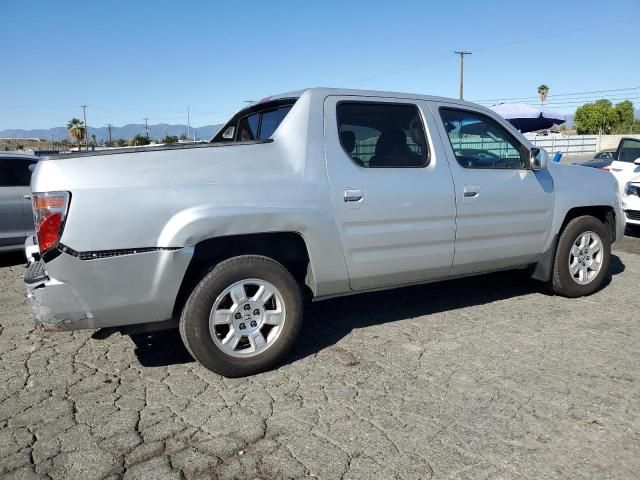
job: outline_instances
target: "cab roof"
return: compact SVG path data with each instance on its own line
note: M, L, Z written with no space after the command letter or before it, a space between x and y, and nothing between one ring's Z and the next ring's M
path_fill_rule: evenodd
M458 104L463 105L473 105L477 107L480 105L470 102L447 97L424 95L419 94L388 91L367 90L355 89L330 88L326 87L313 87L294 91L286 92L267 97L256 103L260 103L273 100L289 98L298 98L307 92L323 96L335 95L346 96L365 96L407 99L434 101Z

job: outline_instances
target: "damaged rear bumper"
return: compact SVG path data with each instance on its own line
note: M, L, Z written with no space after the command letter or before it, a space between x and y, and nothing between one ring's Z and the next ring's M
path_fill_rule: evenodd
M158 322L170 319L180 285L193 254L193 248L147 251L105 258L85 259L63 252L45 264L32 247L34 239L28 239L25 249L29 261L25 279L28 289L27 296L32 314L38 327L46 331L65 331L81 329L92 329Z

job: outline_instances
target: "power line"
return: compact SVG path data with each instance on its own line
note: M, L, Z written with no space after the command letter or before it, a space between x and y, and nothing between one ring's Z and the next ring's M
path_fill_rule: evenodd
M597 90L591 91L577 92L554 94L553 97L558 97L573 96L594 94L614 92L628 91L633 90L640 90L640 85L635 87L631 87L614 89L604 90ZM473 100L476 103L481 103L501 101L528 100L535 99L539 98L536 96L526 96L522 97L500 98Z
M603 98L602 96L589 98L576 98L572 99L566 98L555 101L553 100L545 102L545 107L552 106L564 106L568 107L575 106L580 106L586 103L593 103L600 100L608 100L614 103L619 103L628 100L630 101L639 99L640 97L624 95L625 96L609 97ZM495 102L485 102L481 105L492 106L498 103ZM633 95L637 95L638 91L631 94Z
M625 97L613 98L598 98L582 99L578 99L570 101L566 101L550 102L544 104L547 105L557 105L555 106L564 105L571 105L576 104L581 105L585 103L594 103L600 100L608 100L614 103L618 103L627 100L632 100L640 98L640 97L636 96L631 97L629 96L623 96Z

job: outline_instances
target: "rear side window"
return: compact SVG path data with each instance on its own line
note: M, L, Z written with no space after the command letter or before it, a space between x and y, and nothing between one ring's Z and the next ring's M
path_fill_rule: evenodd
M429 150L424 129L417 106L408 104L379 103L371 102L340 102L337 106L338 133L342 147L355 163L366 168L390 168L423 167L429 164Z
M440 114L452 148L458 162L463 168L482 169L528 169L528 161L521 145L510 133L497 122L489 117L481 114L465 110L441 108Z
M640 140L628 139L624 140L620 151L620 156L619 160L625 162L633 163L636 159L640 158Z
M30 184L32 171L29 169L30 165L37 163L36 161L21 159L10 158L8 159L0 159L0 186L29 186Z

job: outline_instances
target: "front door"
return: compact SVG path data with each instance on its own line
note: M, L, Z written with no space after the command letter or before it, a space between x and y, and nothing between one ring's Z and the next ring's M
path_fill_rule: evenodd
M554 190L553 179L548 171L531 171L528 150L507 128L485 111L457 105L433 102L432 106L435 116L439 117L438 125L449 156L456 190L457 208L457 227L454 262L451 274L456 275L506 268L535 262L541 255L549 238L554 208Z
M338 226L352 289L357 290L403 284L447 276L452 265L455 234L455 201L451 174L441 143L431 136L435 126L426 104L420 101L329 96L324 103L325 150L332 205Z

